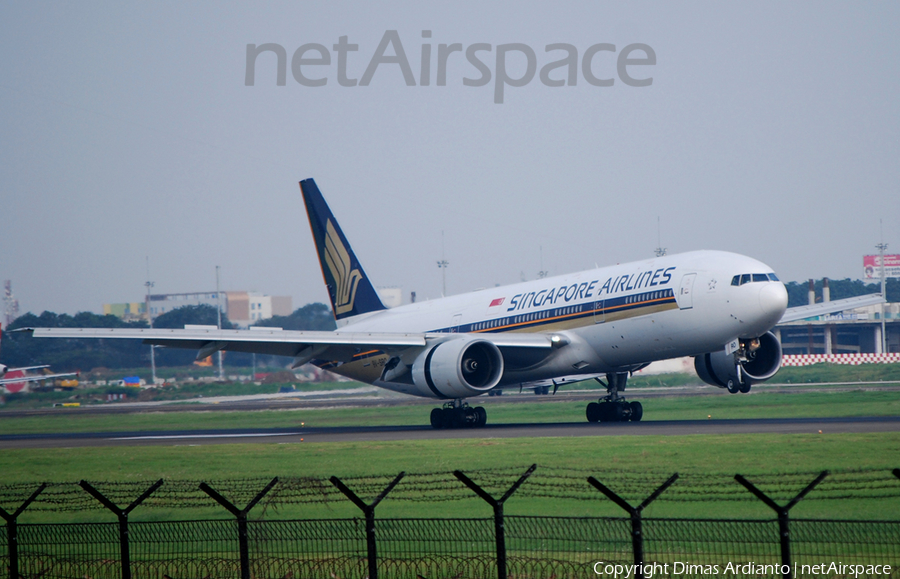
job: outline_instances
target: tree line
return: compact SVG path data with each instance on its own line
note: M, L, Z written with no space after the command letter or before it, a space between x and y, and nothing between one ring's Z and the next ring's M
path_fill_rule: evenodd
M19 328L36 327L135 328L148 328L146 321L126 322L115 316L83 312L73 315L44 312L39 315L28 313L16 319L8 328L4 328L2 338L2 361L10 367L49 364L57 371L89 370L93 368L103 367L112 369L145 367L150 365L150 348L137 340L101 339L39 339L9 331ZM256 327L279 327L286 330L311 331L332 331L336 326L330 308L323 303L309 303L287 316L277 316L255 323ZM155 318L154 328L182 328L187 324L216 325L218 316L215 308L207 304L174 309ZM880 282L866 283L860 280L829 280L830 296L833 300L880 292ZM158 348L156 352L156 365L167 367L191 365L196 353L189 350ZM785 284L789 299L788 308L808 304L808 282L789 282ZM228 365L249 367L253 362L250 354L227 352ZM900 279L888 279L886 285L888 302L900 302ZM285 366L290 360L273 356L267 356L256 361L271 366ZM817 301L822 301L822 279L815 281ZM223 313L222 329L231 329L235 327Z

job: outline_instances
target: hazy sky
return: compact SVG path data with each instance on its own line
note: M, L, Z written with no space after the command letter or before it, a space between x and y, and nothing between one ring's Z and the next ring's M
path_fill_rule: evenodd
M652 256L659 218L662 245L671 253L697 249L723 249L751 255L771 265L783 279L862 277L862 258L879 240L879 218L891 253L900 252L900 3L816 3L502 2L267 2L46 3L29 1L0 3L0 209L2 213L0 280L11 279L23 311L100 311L103 303L143 300L148 263L156 293L207 291L215 286L215 265L221 265L222 288L293 296L295 305L327 300L297 181L314 177L374 283L433 298L441 294L441 230L444 234L448 294L535 278L542 265L551 275ZM499 45L523 44L535 52L535 77L523 87L507 86L496 104ZM541 68L566 57L566 50L546 51L552 43L576 48L575 86L551 87L541 81ZM617 58L632 43L650 46L657 63L624 68L634 79L653 79L649 87L628 86L618 73ZM287 57L285 85L278 87L275 52L256 59L255 86L246 86L247 44L283 46ZM337 44L343 36L359 50L346 53L345 79L362 81L373 57L377 65L367 86L341 86ZM416 86L408 86L391 44L377 64L378 44L396 30ZM293 60L305 78L326 79L325 87L304 86L293 77L292 55L310 42L327 48L326 56L312 49ZM464 80L482 77L464 51L481 42L492 50L473 53L492 76L485 86L465 86ZM589 73L614 85L594 87L583 73L582 58L591 45L612 44L616 49L596 51ZM506 51L506 76L519 79L528 72L525 51ZM437 84L439 44L462 46L447 57L446 87ZM422 87L422 44L431 46L429 84ZM568 79L568 66L550 71L550 80ZM299 63L328 56L329 66Z

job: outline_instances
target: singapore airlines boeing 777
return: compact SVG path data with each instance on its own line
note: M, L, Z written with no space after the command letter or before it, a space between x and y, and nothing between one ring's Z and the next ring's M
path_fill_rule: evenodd
M386 309L314 181L308 178L300 184L338 330L331 332L304 332L276 330L158 329L29 329L35 337L95 338L141 338L148 344L198 350L198 360L220 350L291 356L294 368L309 362L332 372L397 392L446 401L431 412L431 424L437 428L485 425L485 408L470 406L464 400L498 389L543 384L562 384L594 377L606 386L608 395L586 407L588 421L640 421L643 411L639 402L626 402L622 395L629 374L659 360L693 355L700 379L733 392L749 392L751 385L771 378L780 367L783 349L771 330L777 323L882 301L879 295L787 310L787 292L770 267L750 257L719 251L693 251L417 303Z

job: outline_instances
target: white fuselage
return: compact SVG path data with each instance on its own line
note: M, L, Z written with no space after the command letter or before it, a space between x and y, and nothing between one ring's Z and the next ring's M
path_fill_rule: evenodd
M562 336L568 343L532 366L509 364L500 386L543 380L629 370L653 361L717 351L736 338L754 338L772 329L787 309L787 292L766 264L742 255L718 251L694 251L500 287L403 306L350 319L337 332L410 332L449 333L544 332ZM374 381L376 385L405 393L432 397L432 393L416 385ZM731 285L735 276L750 275L748 283Z

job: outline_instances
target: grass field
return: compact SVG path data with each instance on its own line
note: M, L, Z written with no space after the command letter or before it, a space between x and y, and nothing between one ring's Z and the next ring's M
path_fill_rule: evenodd
M6 450L0 453L0 484L93 481L143 481L149 486L155 479L209 481L255 477L310 477L384 475L386 481L401 470L416 473L508 468L524 470L533 462L540 467L529 484L541 484L540 472L556 469L577 469L591 472L600 480L614 472L625 471L647 476L640 488L616 488L635 504L671 474L722 474L721 485L737 485L729 477L739 472L747 476L807 472L810 480L821 470L883 469L885 473L900 466L900 433L868 434L825 434L777 435L614 436L581 438L470 439L425 441L235 445ZM430 406L404 406L245 412L176 412L86 416L62 408L56 417L0 417L0 434L37 432L155 430L191 428L236 428L318 426L396 424L425 424ZM645 398L645 420L728 418L900 415L900 393L880 391L829 392L801 388L795 393L760 392L755 394ZM887 476L881 484L892 498L824 500L814 492L791 512L793 517L873 519L900 519L900 502L891 485L900 481ZM489 423L583 422L585 402L547 396L532 403L515 403L492 399L489 404ZM669 501L663 497L645 510L645 516L771 518L772 512L747 493L746 499L712 502ZM443 516L488 516L491 510L478 498L445 502L438 497L422 496L417 501L386 499L378 508L378 517ZM511 498L506 507L508 514L585 515L621 516L621 510L597 492L597 500ZM348 502L293 505L264 513L266 517L290 518L359 516L358 510ZM134 520L183 519L226 515L219 507L208 509L139 508L131 515ZM21 521L109 520L111 515L102 511L57 514L27 511ZM830 382L835 376L816 374L815 380ZM790 375L798 384L807 380L799 373Z
M889 469L900 467L900 433L879 434L727 435L496 439L301 444L233 445L6 450L0 456L0 480L5 484L42 481L144 481L148 485L159 478L174 480L215 480L254 477L348 477L378 474L391 476L401 471L417 473L516 467L524 471L531 462L544 469L588 469L602 481L604 472L621 471L647 474L641 489L615 489L636 503L643 498L640 493L663 482L671 472L752 476L761 474L860 469ZM900 501L893 499L816 500L815 492L792 511L795 517L878 519L900 519ZM748 495L747 500L706 503L658 501L647 510L645 516L736 517L771 517L771 511ZM509 514L620 515L620 510L598 494L596 501L558 499L510 500L506 508ZM379 506L379 516L475 516L491 512L479 499L446 503L424 497L418 501L386 501ZM280 517L329 517L358 515L357 509L348 503L295 505L276 513ZM223 515L219 510L166 512L152 509L136 510L136 519ZM104 520L106 512L86 515L92 520Z

